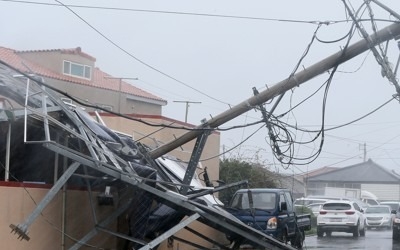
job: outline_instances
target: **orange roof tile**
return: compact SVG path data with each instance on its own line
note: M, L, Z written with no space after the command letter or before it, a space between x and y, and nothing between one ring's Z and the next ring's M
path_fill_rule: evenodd
M36 63L21 57L19 54L27 52L41 52L60 51L60 53L77 53L90 59L95 61L96 59L87 54L83 53L79 47L75 49L40 50L30 51L18 51L0 46L0 59L15 68L26 73L32 73L32 72L41 76L59 80L79 84L115 91L119 91L120 79L106 79L111 76L96 67L93 70L93 75L92 80L88 80L74 77L55 72ZM121 92L136 96L158 101L166 103L166 100L163 99L134 86L126 82L122 81L121 88Z

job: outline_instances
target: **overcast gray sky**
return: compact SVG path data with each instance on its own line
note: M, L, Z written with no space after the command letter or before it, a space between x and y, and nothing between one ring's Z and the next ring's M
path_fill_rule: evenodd
M298 72L338 51L346 45L352 22L341 0L320 0L238 1L232 0L214 1L136 1L132 0L120 1L39 1L25 2L0 0L0 46L21 50L73 48L78 46L97 59L96 65L104 71L116 77L139 77L130 83L168 100L168 104L163 110L163 115L180 120L185 120L185 104L173 101L202 102L189 107L188 122L197 125L204 118L209 119L219 114L252 96L254 86L260 92L289 76L301 60ZM371 115L350 125L326 131L322 152L316 160L293 160L304 165L291 166L287 171L272 157L268 130L264 128L227 155L244 157L270 163L280 171L299 173L325 166L343 167L363 162L363 144L366 144L367 156L384 167L400 171L400 104L394 100ZM364 53L340 66L334 75L326 98L325 129L348 123L365 115L392 98L396 88L384 77L372 53ZM324 87L316 94L278 120L309 130L321 130ZM330 76L325 73L286 93L273 115L280 115L312 95ZM368 21L370 14L362 0L346 2L355 10L361 8L358 16L365 20L361 23L367 32L371 34L373 25L381 29L393 23L396 19L374 3L370 4L375 22ZM227 150L239 144L257 130L261 125L256 125L221 133L221 145ZM319 149L320 137L312 143L296 144L292 151L295 158L309 157ZM255 122L261 118L261 112L252 110L221 127L227 127ZM388 59L395 67L399 54L399 48L393 39L388 45ZM293 139L298 142L308 142L315 134L291 129ZM380 0L395 12L400 13L400 1ZM362 39L361 33L356 31L351 38L350 45ZM307 54L301 59L315 32L316 36ZM276 99L265 107L270 110ZM82 6L101 7L107 8L83 8Z

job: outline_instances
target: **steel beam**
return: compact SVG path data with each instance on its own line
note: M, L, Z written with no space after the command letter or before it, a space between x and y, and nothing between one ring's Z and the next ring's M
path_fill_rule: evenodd
M25 221L21 224L15 225L11 224L10 227L14 233L19 235L18 238L28 240L31 238L27 235L28 229L34 221L42 212L47 205L51 202L54 197L63 186L77 169L81 164L76 162L70 165L70 166L64 173L60 178L46 194L42 200L38 203L34 210Z
M158 237L141 248L138 250L150 250L154 248L167 239L191 223L197 220L200 216L199 214L195 213L181 222L177 225L173 227Z
M199 160L204 148L205 144L210 133L211 132L207 130L202 133L197 139L194 148L192 152L191 158L188 165L186 170L185 175L182 181L183 186L181 186L180 193L185 195L188 192L189 186L191 182L197 167Z
M69 250L77 250L82 246L84 245L99 232L97 227L105 227L115 220L124 212L128 209L131 203L131 199L124 204L111 213L109 217L108 217L102 221L97 225L81 239L74 244Z

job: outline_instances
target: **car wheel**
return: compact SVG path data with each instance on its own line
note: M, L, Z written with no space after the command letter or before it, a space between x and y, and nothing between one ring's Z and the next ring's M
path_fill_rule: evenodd
M283 230L282 234L280 238L283 243L286 244L287 244L288 240L288 238L286 230Z
M399 231L397 229L393 228L392 233L392 238L395 242L396 241L400 240Z
M360 231L360 236L364 237L366 233L366 229L364 225L363 229ZM365 224L364 224L365 225Z
M360 225L358 221L357 226L356 225L353 229L353 237L358 237L359 236L359 232L360 230L359 229Z
M291 239L291 245L295 247L295 248L302 249L305 237L304 231L302 230L298 230L296 233L296 235L294 239Z
M317 237L323 237L324 232L318 227L317 228Z

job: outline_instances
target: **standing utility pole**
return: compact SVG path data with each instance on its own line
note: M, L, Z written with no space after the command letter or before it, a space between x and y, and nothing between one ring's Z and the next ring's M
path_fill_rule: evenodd
M359 147L361 147L359 148L363 150L363 162L366 162L366 155L367 153L366 148L366 144L365 142L362 146L360 143Z
M190 141L204 132L200 129L209 128L215 128L252 109L256 106L261 104L297 86L299 86L305 82L327 71L334 67L343 63L355 57L371 48L371 47L397 37L400 35L400 23L396 23L376 32L368 37L368 39L363 39L348 47L346 50L337 52L317 63L295 74L265 90L257 95L252 97L196 127L197 128L186 133L174 140L149 152L152 159L157 158Z
M138 78L122 77L115 77L107 76L103 78L108 79L118 79L119 81L118 98L118 113L121 113L121 101L122 97L121 99L122 87L122 80L138 80Z
M186 103L186 107L185 118L185 123L187 123L188 113L189 103L201 104L201 102L184 101L183 101L174 101L172 102L181 103Z

